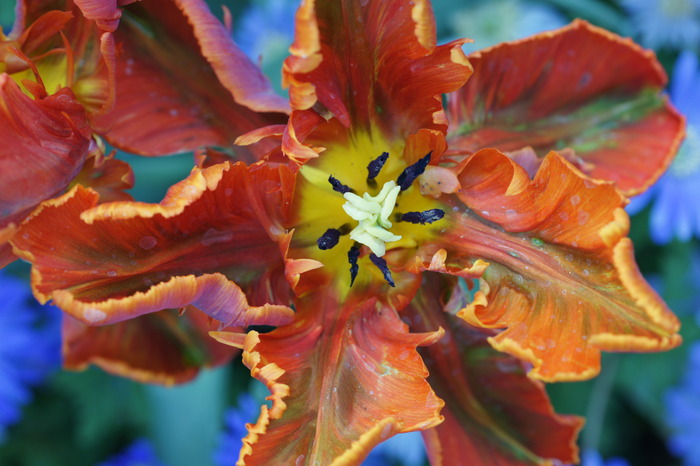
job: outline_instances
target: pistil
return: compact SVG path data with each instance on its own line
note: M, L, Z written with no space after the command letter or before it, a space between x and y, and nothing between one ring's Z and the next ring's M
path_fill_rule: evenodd
M362 197L349 192L342 194L347 201L342 207L350 217L359 222L358 226L350 232L350 238L369 247L372 252L379 258L386 253L386 243L400 240L401 236L396 235L387 230L393 226L388 217L392 214L398 196L402 189L393 180L385 183L379 194L372 196L365 192Z

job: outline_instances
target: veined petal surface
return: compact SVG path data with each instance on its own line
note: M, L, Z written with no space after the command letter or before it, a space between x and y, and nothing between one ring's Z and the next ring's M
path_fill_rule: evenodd
M225 325L245 326L255 324L277 325L288 322L294 313L287 306L267 304L271 302L289 303L290 289L284 274L284 259L277 243L287 233L280 227L293 187L293 173L285 166L231 164L225 163L202 170L195 169L188 178L173 186L159 205L134 202L114 202L95 207L99 197L95 192L78 186L64 196L47 202L22 225L12 240L16 254L33 264L33 286L35 294L42 302L51 299L62 309L88 325L100 325L118 322L144 314L192 304Z
M222 332L213 334L217 339L244 347L243 361L251 370L252 375L268 385L271 391L272 407L263 406L257 424L249 424L238 464L359 464L375 445L397 433L432 427L443 420L439 413L443 404L425 380L428 373L415 347L433 344L442 334L441 330L424 333L409 333L407 327L399 318L394 307L357 294L340 302L327 286L297 302L297 318L293 323L266 334L251 332L242 340Z
M358 2L346 0L339 3L305 0L296 14L296 36L283 70L283 76L290 89L290 96L293 113L283 140L283 150L291 157L301 160L316 157L315 152L299 145L316 126L333 117L341 127L368 132L371 125L380 128L386 138L405 137L423 128L446 131L446 123L440 95L458 89L470 76L471 68L460 47L462 40L440 46L436 45L434 20L430 3L425 0L410 2L399 0ZM321 137L314 137L310 144L322 145Z
M138 154L154 156L190 151L205 146L231 146L237 137L244 133L266 125L285 122L288 103L276 95L262 73L233 42L228 31L212 14L203 0L150 0L125 6L119 27L114 34L120 52L116 58L116 108L100 122L109 129L105 137L117 147ZM240 158L251 163L265 152L253 154L248 148L238 148Z
M558 415L554 412L542 383L526 376L526 363L491 348L486 338L495 335L494 331L476 329L447 311L455 311L465 304L467 296L455 280L428 272L416 297L400 315L416 332L442 328L446 333L437 343L419 350L430 372L429 382L446 404L442 412L446 422L423 432L432 465L531 465L557 461L567 464L577 462L576 436L583 424L582 418Z
M454 206L448 210L451 226L431 247L425 246L423 252L428 258L438 246L447 251L447 263L457 268L470 266L480 259L489 263L479 280L480 288L471 303L457 314L474 326L505 330L488 339L495 348L531 362L534 366L529 376L546 381L589 379L600 371L600 351L658 351L680 345L677 320L637 270L630 239L626 238L630 222L623 209L625 199L610 183L592 181L555 153L548 154L532 181L524 169L495 149L484 149L471 156L462 166L458 177L463 189L448 201Z
M613 181L628 195L644 191L665 171L678 148L684 132L683 118L675 111L662 91L667 77L652 52L644 50L632 42L577 19L567 27L514 42L502 44L470 55L469 59L475 70L474 75L464 87L449 96L450 148L454 151L468 154L489 146L504 151L514 151L531 145L541 158L551 150L571 148L582 161L581 168L595 178Z
M64 367L68 369L81 370L90 364L94 364L111 373L142 382L169 385L186 382L194 378L203 367L210 367L226 363L238 350L217 342L207 335L210 330L215 330L218 323L192 306L188 306L184 314L178 315L178 310L165 310L141 316L124 322L96 327L88 326L68 315L64 315L62 334Z

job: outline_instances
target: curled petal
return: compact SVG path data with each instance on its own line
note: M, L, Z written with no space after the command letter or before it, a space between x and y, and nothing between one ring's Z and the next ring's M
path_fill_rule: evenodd
M205 146L231 146L237 137L256 128L286 121L287 102L275 95L263 74L233 42L227 30L208 9L203 0L150 0L127 5L119 27L114 34L120 51L116 65L117 98L114 111L99 121L101 125L109 129L106 136L111 143L128 151L153 156L189 151ZM264 145L252 151L238 147L238 156L249 161L255 160L270 148Z
M97 327L88 326L69 316L65 316L62 330L64 367L76 370L84 369L88 364L94 364L111 373L133 379L143 383L156 383L170 385L193 380L201 368L216 366L228 362L236 351L232 348L214 341L208 334L214 324L205 314L190 305L184 314L178 316L178 310L166 310L146 315L124 322Z
M569 26L518 41L499 45L468 56L475 69L474 77L460 90L449 96L450 132L450 149L471 154L481 148L494 147L504 151L514 151L531 145L541 157L551 150L570 148L589 166L587 173L596 178L614 181L628 195L644 191L664 172L678 148L683 135L683 118L675 111L662 91L666 81L665 73L652 52L644 50L634 43L578 19Z
M8 75L2 74L0 78L0 138L3 142L0 152L0 162L3 168L0 174L0 228L13 221L17 223L41 202L63 192L81 168L88 154L91 134L84 109L76 100L70 89L65 88L43 99L33 99L25 95Z
M321 117L312 123L316 126L334 118L342 126L364 128L375 124L388 138L405 137L422 129L445 132L447 124L442 107L441 94L458 89L471 75L471 67L461 50L462 40L436 47L434 18L428 1L372 0L365 2L343 1L341 5L321 1L305 0L297 12L295 41L290 49L291 55L285 62L283 70L284 81L290 86L290 96L293 112L286 134L288 139L303 144L310 118L294 119L294 113L312 113ZM316 157L313 151L288 142L284 150L290 157L301 160Z
M291 292L284 275L284 262L277 240L285 235L280 223L290 202L292 174L286 167L231 165L226 163L201 170L195 169L189 178L173 186L160 204L117 202L95 206L99 197L95 192L78 186L62 197L46 203L25 222L12 240L17 254L33 263L33 285L36 296L44 301L52 299L67 312L89 325L114 323L144 314L192 304L225 325L245 326L255 324L279 325L290 320L294 312L285 305L267 304L271 298L280 303L289 303Z
M247 426L249 432L245 439L238 464L293 464L297 461L313 464L355 464L365 457L376 444L396 433L431 427L441 422L440 410L443 402L435 396L425 380L427 372L416 350L417 346L430 345L440 338L442 331L414 334L409 333L392 307L358 296L352 296L341 303L329 291L321 289L298 302L296 322L263 335L252 332L245 337L243 359L253 375L270 387L272 407L263 406L257 424ZM303 410L291 407L305 406Z
M642 277L635 264L631 243L626 236L630 223L622 207L626 199L610 184L592 181L555 153L548 154L533 180L522 167L495 150L482 150L471 156L463 166L459 179L463 189L450 201L454 207L447 212L452 226L437 242L447 253L447 262L456 267L469 266L479 259L490 262L479 281L480 288L471 302L458 315L477 327L505 330L488 339L495 348L525 359L534 365L529 376L547 381L580 380L596 375L600 367L600 350L655 351L672 348L680 344L679 322ZM422 254L430 254L427 246Z
M446 404L443 414L446 422L423 432L432 465L462 465L491 464L534 465L557 461L565 464L578 462L576 436L584 421L574 416L557 415L552 408L543 384L526 376L526 363L490 348L487 338L495 332L477 330L449 313L464 304L466 296L456 280L430 273L424 275L423 285L415 299L401 314L418 332L438 328L444 328L447 334L434 345L420 349L430 373L429 382Z

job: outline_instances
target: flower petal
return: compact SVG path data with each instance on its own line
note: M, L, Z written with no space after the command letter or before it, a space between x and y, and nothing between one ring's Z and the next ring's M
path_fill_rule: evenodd
M446 335L434 345L422 348L420 352L430 372L429 382L446 404L443 414L446 422L423 432L432 465L511 464L543 464L549 461L557 460L564 464L577 462L576 436L583 423L582 419L572 416L561 416L554 412L542 383L525 376L526 364L513 357L493 350L487 342L487 337L494 335L493 331L479 331L444 311L459 309L468 298L455 281L433 273L426 273L417 296L401 315L417 331L445 328Z
M567 27L530 38L493 47L468 56L475 69L474 77L460 90L449 96L449 114L451 123L450 146L452 150L469 153L485 147L493 147L503 151L513 151L531 145L541 157L551 150L570 148L591 167L589 174L596 178L614 181L628 195L644 191L664 172L678 148L683 134L683 118L675 111L661 91L666 82L665 73L651 51L645 51L628 39L623 39L578 19Z
M262 335L250 331L243 343L243 361L251 370L252 375L267 384L271 392L272 407L263 406L257 423L249 426L239 460L249 464L293 464L296 460L309 464L358 464L376 444L397 433L431 427L442 421L439 410L442 404L425 380L427 371L415 347L432 344L442 335L442 331L416 334L410 334L392 307L355 294L342 302L322 288L297 304L297 318L294 323ZM227 341L225 334L213 334L223 342Z
M0 78L0 138L3 142L0 152L0 163L3 167L0 173L0 228L20 220L41 202L62 192L80 170L88 154L91 134L83 107L77 102L72 92L65 88L43 99L33 99L24 94L16 83L5 73Z
M204 170L195 169L187 179L173 186L160 204L117 202L96 206L98 196L95 192L78 186L61 198L47 202L22 225L12 241L17 255L33 263L33 284L35 295L43 301L51 299L68 313L90 325L114 323L140 315L192 304L225 325L245 326L255 324L279 325L288 322L294 313L287 306L266 304L272 299L279 303L290 303L291 290L284 276L284 259L277 241L285 240L285 232L280 223L290 202L293 174L286 166L276 167L224 163Z
M530 180L524 169L498 151L486 148L471 156L462 167L459 177L462 189L451 202L456 210L447 208L451 226L433 247L441 247L447 251L448 263L466 268L480 258L490 263L480 280L481 287L471 304L458 315L478 327L506 329L489 340L495 348L525 359L535 365L529 376L546 381L579 380L597 375L600 365L600 350L619 351L657 351L679 345L678 321L643 278L636 267L631 243L626 236L630 223L623 209L624 199L611 184L591 181L554 152L546 156L534 179ZM426 246L423 255L433 254Z
M294 121L294 113L317 113L327 120L334 116L342 126L364 128L371 124L381 128L386 137L407 136L422 128L446 131L446 123L440 95L458 89L469 77L472 69L460 48L463 40L436 47L434 18L428 0L370 0L365 2L345 1L338 4L305 0L296 14L296 37L283 69L283 77L289 86L293 114L286 135L295 141L304 141L303 133L309 133L308 128L301 128L311 119L299 117ZM285 149L288 155L301 160L316 156L312 151L295 150L295 143L287 142ZM324 120L316 120L316 126Z
M263 74L232 41L227 30L209 11L203 0L150 0L126 6L115 39L121 51L117 58L117 97L115 110L100 123L104 126L111 126L106 139L119 148L144 155L160 155L190 151L203 146L229 146L243 133L266 125L285 122L287 105L282 98L275 95ZM249 150L239 148L240 155L250 161L256 159Z
M129 321L97 327L90 327L69 316L64 316L62 337L64 368L81 370L92 363L111 373L146 383L156 383L168 385L189 381L196 376L201 368L215 366L227 363L236 352L232 347L218 343L207 334L215 328L206 314L189 305L185 314L178 316L178 310L166 310L138 317Z
M123 161L113 158L113 156L104 157L100 154L88 158L83 168L73 181L73 184L79 184L85 187L89 187L98 193L101 202L106 202L132 200L132 197L125 191L132 188L134 183L134 175L130 165Z

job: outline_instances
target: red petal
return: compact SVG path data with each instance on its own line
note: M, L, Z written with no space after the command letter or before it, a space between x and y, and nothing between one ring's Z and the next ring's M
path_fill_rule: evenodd
M255 377L267 384L271 392L272 408L263 407L256 425L249 424L240 459L247 464L292 464L296 461L308 464L358 464L375 445L396 433L431 427L442 421L439 411L442 405L425 380L427 372L415 347L431 344L442 335L441 331L418 334L410 334L392 307L362 296L351 296L341 303L331 293L321 290L303 299L297 306L297 318L294 323L263 335L251 331L245 338L243 360ZM228 340L225 335L214 334L224 342Z
M429 2L422 0L411 2L404 0L370 0L365 2L345 1L338 4L308 0L303 2L296 15L296 37L283 70L285 80L290 86L290 98L294 112L315 112L327 119L334 117L345 127L352 126L367 131L369 124L381 128L386 138L405 137L423 128L446 131L446 124L441 101L441 94L455 90L465 83L472 70L460 48L463 40L436 47L434 20ZM285 152L294 158L303 159L316 156L311 152L295 149L294 144L288 143ZM302 129L289 121L288 138L303 142Z
M574 416L560 416L554 412L542 383L526 377L526 364L517 359L494 350L489 345L486 338L494 332L481 332L442 310L455 310L465 303L466 297L454 280L448 280L435 274L425 274L420 291L409 307L401 313L414 329L421 331L443 328L447 333L438 343L420 350L430 373L429 382L446 404L443 414L446 422L423 432L432 465L522 465L542 464L557 460L566 464L578 462L576 436L583 424L582 420Z
M86 162L84 167L74 180L74 184L78 184L93 189L99 194L100 202L107 202L129 200L133 198L125 191L132 188L134 183L134 176L131 167L125 162L109 157L102 159L101 156L91 156Z
M112 125L106 136L111 143L123 149L144 155L159 155L190 151L203 146L230 146L242 133L273 123L283 123L287 117L282 112L289 108L282 98L275 96L264 75L233 43L227 30L209 11L202 0L150 0L129 5L114 36L121 51L117 58L117 98L115 111L100 123L105 126ZM240 157L252 161L268 149L263 146L255 157L246 149L238 149Z
M26 96L8 75L4 74L0 76L0 138L3 142L0 152L0 163L3 167L0 173L0 228L22 218L41 202L62 192L76 175L87 157L91 134L83 107L76 101L71 91L65 88L53 95L36 100Z
M682 339L677 335L678 321L642 277L635 264L631 243L626 236L630 223L623 209L624 199L610 184L591 181L554 153L547 156L534 179L530 180L525 170L496 150L481 150L467 160L459 177L463 189L447 210L452 227L438 240L453 267L471 266L478 258L490 262L480 281L481 288L470 305L458 314L475 326L506 329L489 340L495 348L525 359L535 366L529 376L547 381L586 379L599 373L599 350L620 351L656 351L676 347ZM423 254L432 254L427 246Z
M470 153L485 147L493 147L503 151L512 151L531 145L541 157L553 149L572 148L578 156L591 165L590 173L593 177L614 181L629 195L646 189L664 172L678 148L683 134L683 120L671 106L661 91L666 82L665 73L651 51L645 51L628 39L624 39L578 19L567 27L519 41L504 44L473 54L469 58L474 67L474 76L466 86L450 96L451 149Z
M124 322L97 327L90 327L69 316L64 317L62 337L64 368L80 370L93 363L111 373L146 383L157 383L169 385L186 382L194 378L201 368L226 364L237 351L212 339L207 333L213 329L209 323L210 317L190 305L184 315L178 317L178 310L166 310L143 316Z
M47 202L24 223L12 241L19 255L33 264L33 285L36 296L43 300L51 299L70 314L90 325L114 323L140 315L192 304L226 325L284 324L294 315L287 306L266 304L271 298L280 303L288 303L291 292L284 275L284 261L277 242L285 239L285 232L280 223L290 202L293 176L287 167L231 165L226 163L203 170L195 169L187 179L173 186L160 204L117 202L97 206L97 193L78 187L59 199ZM240 286L248 290L248 299Z

